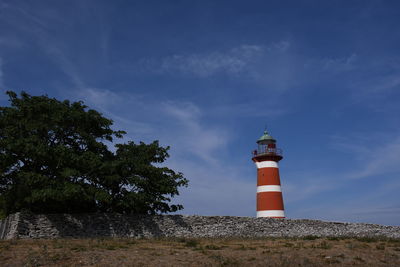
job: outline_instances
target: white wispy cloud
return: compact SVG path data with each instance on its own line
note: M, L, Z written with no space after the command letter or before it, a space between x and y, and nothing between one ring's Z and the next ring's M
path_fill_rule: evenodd
M231 75L236 75L254 71L255 66L266 54L273 53L282 53L288 50L290 46L290 44L287 40L266 45L252 44L253 45L246 44L236 47L234 47L226 51L211 51L200 53L175 54L161 59L149 59L141 61L141 65L145 65L148 70L160 73L165 73L172 74L176 73L183 74L188 74L200 77L208 77L214 75L223 73Z
M327 72L332 72L333 74L350 73L355 75L344 77L344 80L337 80L346 91L351 101L350 105L360 105L374 111L383 113L392 114L399 111L399 105L392 100L400 89L400 57L392 55L390 57L378 58L369 57L353 54L349 57L345 57L331 61L327 60L325 64L329 62Z
M385 77L383 81L374 87L375 90L380 92L389 90L398 89L400 88L400 71L399 73Z
M385 199L396 195L400 187L398 176L400 172L400 135L395 136L382 133L362 133L345 136L332 136L332 147L353 158L353 165L351 169L337 168L328 172L322 168L314 168L306 172L290 172L286 174L282 181L285 202L289 207L289 217L305 217L318 219L383 223L383 222L394 224L400 217L392 214L393 209L381 208L391 201ZM329 198L319 203L309 203L312 199L322 194L336 194L333 192L340 192L334 200ZM368 188L362 195L357 189L372 181L377 184L372 188ZM382 218L374 218L375 211L382 214ZM394 205L399 204L395 200ZM298 209L293 209L294 205Z
M82 88L75 91L72 93L71 91L71 95L74 94L79 98L85 99L85 102L89 104L93 105L97 108L102 110L103 111L109 112L108 109L113 106L121 104L124 100L123 96L109 90L103 90L95 88L89 88L85 87L87 88Z
M400 225L400 215L399 211L400 207L397 201L397 193L400 188L400 183L378 187L373 190L357 195L347 196L340 194L332 201L323 200L317 203L309 203L300 207L291 210L291 216L299 218L305 217L315 219L319 219L331 221L356 222L385 224L390 225ZM353 189L352 191L353 195L355 192Z
M364 154L363 166L361 169L350 174L350 178L363 178L391 173L400 173L400 164L399 166L400 158L400 137L383 145L375 147L371 146L369 153Z
M87 74L93 69L84 68L90 65L90 59L100 61L108 59L108 26L100 23L90 30L93 35L93 39L86 38L80 42L90 42L96 52L91 50L85 51L85 56L87 60L83 61L76 55L82 52L79 49L75 50L77 42L74 40L65 41L64 35L75 34L79 21L79 17L83 13L77 12L75 20L73 22L63 19L63 10L58 8L57 5L42 5L39 9L34 3L24 2L12 2L4 6L4 15L0 18L10 24L16 32L22 33L18 35L24 38L16 39L12 36L4 40L0 38L0 44L3 43L8 46L13 46L33 45L39 48L39 52L47 54L47 59L53 62L76 88L84 88L89 87L85 78L85 74L81 73L83 68ZM83 4L77 3L71 3L71 5L79 5L75 8L88 8L90 4L87 3ZM63 35L58 33L63 31Z
M367 77L367 79L363 81L358 81L353 84L353 87L361 88L364 95L363 99L373 96L374 97L378 96L382 94L385 94L391 91L398 90L400 89L400 69L394 73L380 76L381 75L377 75L372 77ZM381 66L384 68L390 69L390 66ZM357 94L357 97L360 97L360 94Z
M305 206L291 212L292 218L305 218L329 221L348 222L367 223L371 223L389 225L399 225L400 217L400 208L395 206L387 206L383 204L376 204L377 199L362 199L365 201L361 204L359 203L355 203L351 200L345 201L336 201L330 205L324 203L320 205L316 202L314 206L310 205Z
M176 101L165 99L160 99L148 98L130 93L116 93L109 90L94 88L82 88L63 93L66 97L83 101L90 107L98 110L115 121L118 127L122 127L133 137L142 137L146 140L153 138L157 138L165 144L173 146L173 152L179 155L189 155L198 157L198 158L211 164L215 164L217 161L216 151L223 148L231 140L231 136L226 129L221 126L217 127L208 125L204 117L204 112L200 106L188 101Z
M400 173L400 134L392 133L372 133L354 133L347 136L332 136L332 147L336 148L344 153L352 155L355 161L359 163L359 167L343 175L347 179L354 179L367 178L372 176L381 175L392 173Z
M392 74L372 75L366 75L359 79L352 81L346 85L348 89L349 95L351 101L348 107L350 109L355 105L365 108L372 112L379 113L386 118L392 118L400 112L400 106L395 100L400 90L400 69L395 70L391 70ZM371 70L369 71L378 73L383 70L388 70L392 67L388 65L384 66L377 70Z
M358 58L357 54L354 53L347 57L333 58L327 58L322 60L322 69L326 71L341 72L354 70L356 67L357 60Z
M352 159L350 169L337 163L338 167L328 171L323 168L313 168L303 173L299 172L288 172L282 179L282 188L285 202L288 208L287 213L291 218L308 218L328 220L377 223L398 225L400 217L398 210L398 193L400 186L399 174L400 170L400 133L374 132L367 133L363 132L332 137L332 148L336 149L341 153ZM316 203L314 199L320 199Z
M282 184L286 203L291 204L300 201L312 198L316 195L324 192L336 190L339 187L345 183L345 181L337 178L338 172L336 175L334 174L327 175L326 173L323 174L319 174L312 170L311 170L306 173L291 173L283 179Z
M192 103L188 102L181 103L177 102L165 102L162 107L161 113L167 114L172 127L178 126L176 133L172 136L168 136L169 141L175 143L174 140L179 140L177 145L182 147L186 153L191 153L210 163L217 163L217 159L215 152L225 147L229 141L230 135L224 130L220 128L206 126L201 120L202 113L198 107Z
M177 72L196 75L196 76L205 77L220 73L236 74L245 70L248 65L253 60L264 53L265 51L264 47L256 45L243 45L239 47L234 48L227 52L214 52L199 54L193 54L183 55L177 54L163 59L161 63L160 71L170 73Z
M177 119L189 125L195 120L196 120L201 116L201 112L198 106L190 102L174 102L170 101L168 102L164 102L162 106L162 109Z

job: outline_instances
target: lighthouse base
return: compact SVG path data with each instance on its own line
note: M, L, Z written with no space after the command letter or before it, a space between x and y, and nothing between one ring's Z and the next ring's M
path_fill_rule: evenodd
M259 217L263 217L280 218L285 218L284 210L263 210L261 211L257 211L257 218Z

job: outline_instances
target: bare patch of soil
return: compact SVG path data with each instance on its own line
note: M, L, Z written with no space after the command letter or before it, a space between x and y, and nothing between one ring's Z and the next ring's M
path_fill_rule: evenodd
M0 266L7 266L328 266L400 266L400 240L362 238L358 239L347 239L306 237L299 239L275 239L271 238L259 239L191 239L179 238L157 239L94 239L14 240L0 241Z

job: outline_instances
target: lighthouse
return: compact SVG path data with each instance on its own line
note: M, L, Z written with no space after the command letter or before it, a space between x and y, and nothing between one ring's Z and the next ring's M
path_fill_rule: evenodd
M257 168L257 217L285 218L283 200L280 180L278 163L282 158L282 150L276 147L276 141L266 130L264 133L257 141L257 150L254 150L252 159L255 163Z

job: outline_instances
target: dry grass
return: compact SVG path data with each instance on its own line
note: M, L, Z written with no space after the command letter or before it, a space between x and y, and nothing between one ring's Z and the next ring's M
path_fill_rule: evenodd
M271 238L259 239L189 239L179 238L157 239L60 239L50 240L16 240L0 241L0 266L7 266L345 266L349 265L368 266L400 266L400 240L374 239L369 238L349 239L305 237L301 239L275 239Z

